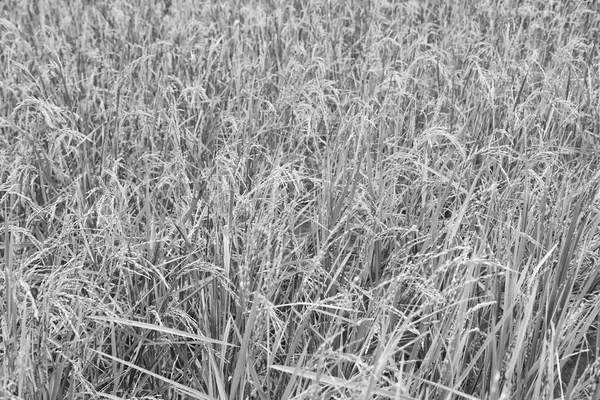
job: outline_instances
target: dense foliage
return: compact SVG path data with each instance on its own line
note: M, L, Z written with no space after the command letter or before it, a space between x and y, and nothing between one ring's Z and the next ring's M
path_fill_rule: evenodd
M592 1L518 0L497 1L273 0L198 1L186 0L6 0L0 4L0 316L0 390L4 399L74 399L503 399L600 398L600 361L596 361L600 306L598 265L600 103L600 5Z

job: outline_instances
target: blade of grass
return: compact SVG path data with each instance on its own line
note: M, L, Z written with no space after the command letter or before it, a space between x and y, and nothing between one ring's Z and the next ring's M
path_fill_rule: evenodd
M231 384L231 389L229 399L232 400L237 396L237 390L240 385L242 380L242 376L245 371L245 367L248 362L250 362L247 358L250 345L250 337L254 328L254 321L257 315L258 303L258 297L260 296L255 295L252 307L245 326L245 330L243 338L240 344L240 349L237 355L237 362ZM255 383L259 385L259 382Z
M91 316L90 319L112 323L126 325L143 329L153 330L159 332L188 338L202 342L224 346L238 347L236 345L213 339L207 337L199 334L195 334L183 331L177 329L164 327L147 323L114 317L109 317Z

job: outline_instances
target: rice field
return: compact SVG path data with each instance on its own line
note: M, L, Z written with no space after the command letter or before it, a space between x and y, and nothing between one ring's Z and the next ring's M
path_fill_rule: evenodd
M600 5L595 1L515 0L496 1L284 0L5 0L0 7L0 397L4 399L216 399L220 400L315 399L599 399L600 237Z

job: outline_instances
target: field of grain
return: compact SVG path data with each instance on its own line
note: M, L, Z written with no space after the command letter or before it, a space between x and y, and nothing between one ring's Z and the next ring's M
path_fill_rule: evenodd
M289 0L7 0L0 3L0 393L2 399L286 399L599 399L600 237L600 5L595 1L515 0L497 1Z

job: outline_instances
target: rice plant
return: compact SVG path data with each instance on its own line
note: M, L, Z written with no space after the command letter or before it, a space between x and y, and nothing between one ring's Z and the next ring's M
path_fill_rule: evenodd
M600 7L595 1L494 1L190 0L8 0L0 4L0 361L0 394L5 399L518 399L600 399L599 321L600 127Z

